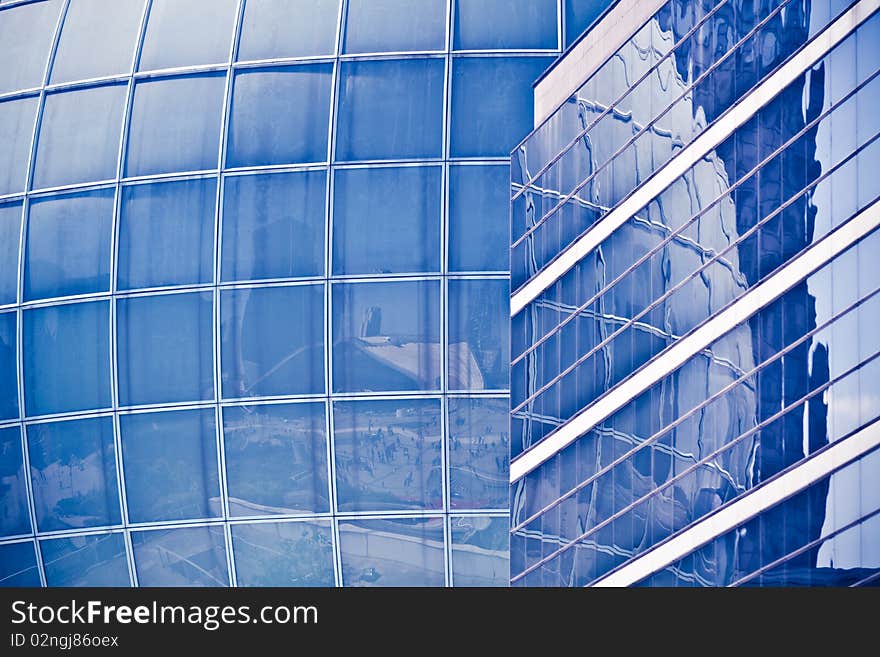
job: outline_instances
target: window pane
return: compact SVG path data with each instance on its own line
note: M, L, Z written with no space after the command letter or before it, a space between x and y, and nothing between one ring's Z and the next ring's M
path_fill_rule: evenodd
M507 271L509 267L509 167L505 166L450 166L449 173L450 198L449 253L449 267L451 271Z
M36 2L5 9L0 14L0 61L8 63L0 67L0 94L23 89L41 86L62 2L58 0L51 0L43 2Z
M509 519L504 517L464 516L451 518L452 556L453 586L484 586L509 587Z
M441 169L437 167L405 167L399 168L340 169L335 172L334 187L333 274L439 272L440 266Z
M144 7L144 0L72 0L66 13L56 54L54 59L50 82L57 83L128 73L132 70L132 62Z
M237 516L330 512L327 472L325 414L323 402L294 404L227 407L223 412L227 480L230 502L230 515Z
M177 0L152 0L138 70L151 70L185 66L215 64L229 61L230 49L238 0L188 0L184 3Z
M410 519L380 519L339 522L339 530L343 580L346 586L443 586L445 581L443 520L438 518L414 518Z
M439 282L434 281L341 284L333 286L333 370L334 392L410 390L436 390L440 388L439 304Z
M450 491L450 507L457 509L507 509L509 488L508 479L509 431L508 399L482 398L450 398L448 407Z
M333 68L332 64L320 64L281 67L240 72L235 75L226 165L233 167L326 161L330 110L330 98Z
M40 587L41 583L36 561L35 549L32 541L0 545L0 587Z
M0 152L0 194L18 193L24 191L26 184L27 169L32 141L33 129L38 102L38 97L30 97L0 102L0 143L4 144Z
M21 439L19 427L0 429L0 489L3 493L0 497L0 536L4 537L25 534L31 532Z
M213 409L191 410L124 415L120 416L120 425L129 521L134 523L218 517L221 512L217 459L216 435Z
M178 587L229 586L224 533L222 526L210 526L136 532L132 532L131 539L138 583L142 587Z
M18 257L22 210L22 205L19 201L14 203L0 204L0 305L15 303L17 299Z
M48 587L78 587L85 586L108 587L127 587L131 585L128 568L124 538L120 532L100 535L82 536L41 541L40 546Z
M221 279L227 281L318 276L324 273L325 210L326 204L326 171L307 171L301 172L226 177L224 183L223 237Z
M122 406L205 400L213 399L213 294L205 293L136 297L117 300L117 311L119 402Z
M115 458L113 421L109 416L78 420L31 425L27 427L28 452L37 525L40 531L52 531L76 528L115 525L121 522Z
M111 236L115 189L109 188L100 190L40 198L31 201L27 226L24 281L24 296L26 300L108 291L110 282Z
M323 286L297 286L230 290L221 293L221 346L223 392L224 398L236 398L304 394L319 394L324 392Z
M139 81L135 88L126 162L126 176L134 176L180 171L217 169L222 107L226 74L214 73L191 76Z
M509 385L509 284L507 280L449 280L449 388L455 390L507 389Z
M340 94L336 154L336 160L400 159L441 156L444 76L444 59L414 59L407 60L343 62L341 66Z
M305 522L268 523L233 525L231 528L238 586L282 586L333 587L334 583L332 538L329 520Z
M415 4L409 0L348 0L344 53L402 52L407 51L445 50L446 16L446 0L422 0Z
M332 55L335 51L336 30L339 8L339 0L246 0L238 57L239 61L289 57ZM308 20L303 20L303 16L308 16Z
M203 179L125 186L122 191L119 243L117 286L120 290L178 285L211 283L213 279L213 254L215 213L217 189L216 177Z
M454 49L461 50L517 49L556 49L558 41L557 30L557 0L531 0L527 2L511 2L507 0L456 0L454 15Z
M30 416L105 408L111 404L109 368L109 304L104 301L71 304L27 310L23 314L23 349L26 413Z
M16 339L16 312L0 313L0 420L13 419L19 417L17 390Z
M119 143L123 119L123 111L127 90L126 84L111 85L47 94L38 139L33 181L33 189L39 189L78 183L116 179Z
M570 45L585 31L606 8L612 4L612 0L565 0L565 48Z

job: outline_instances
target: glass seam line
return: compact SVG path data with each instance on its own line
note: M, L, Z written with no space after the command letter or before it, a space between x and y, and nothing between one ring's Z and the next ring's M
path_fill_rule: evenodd
M811 41L799 52L726 112L699 136L578 239L561 251L559 255L511 296L511 317L515 316L530 302L536 298L636 213L742 125L752 118L756 112L830 51L873 14L880 6L880 0L861 0Z

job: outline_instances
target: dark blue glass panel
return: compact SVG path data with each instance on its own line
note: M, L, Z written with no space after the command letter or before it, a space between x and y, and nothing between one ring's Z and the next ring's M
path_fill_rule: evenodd
M111 402L110 385L109 306L106 301L72 304L27 310L23 314L23 350L25 393L25 408L28 416L68 412L109 407Z
M507 271L509 264L509 251L507 247L509 239L509 166L482 166L449 166L449 271Z
M245 4L241 36L237 57L239 61L291 57L331 55L335 52L336 34L340 0L247 0ZM304 16L308 16L308 20L303 20Z
M450 507L456 509L506 509L508 505L509 402L507 398L475 398L450 398L448 404L450 495Z
M194 293L125 298L117 301L118 377L120 406L204 400L213 398L213 295L209 293Z
M217 517L221 514L221 507L218 472L216 432L213 409L190 410L124 415L120 416L120 425L127 503L130 522L149 522Z
M334 392L409 390L436 390L440 388L439 299L439 282L435 281L339 284L333 286L333 372Z
M329 498L325 407L323 402L227 407L223 409L223 425L230 516L240 516L329 512Z
M0 68L0 94L28 88L37 87L42 84L60 10L63 3L59 0L49 0L45 2L32 2L0 11L0 61L8 63Z
M0 141L4 146L0 153L0 194L18 193L24 191L26 184L27 169L31 146L34 123L39 97L32 97L0 102Z
M109 416L89 419L29 425L27 429L28 449L36 519L39 531L52 531L76 528L113 525L121 523L120 504L117 481L113 421Z
M557 22L557 0L532 0L528 2L511 2L507 0L455 0L453 46L457 50L534 49L556 49L558 45Z
M444 50L446 29L446 0L422 0L415 4L408 0L348 0L343 53L403 52L411 51Z
M336 169L334 182L333 274L438 272L440 267L441 168L436 167Z
M41 583L33 541L0 545L0 587L40 587Z
M18 427L0 429L0 536L11 536L30 533L31 529L20 431Z
M509 368L509 284L507 280L462 279L449 281L449 389L457 390L507 389Z
M26 300L108 291L110 282L111 236L115 190L111 188L35 199L29 204L25 253L24 296Z
M227 564L225 541L223 526L188 527L176 529L132 532L131 538L138 584L142 587L226 587L230 585Z
M231 529L237 581L238 586L255 587L299 586L312 587L334 587L333 550L330 523L326 519L306 522L241 524L233 525Z
M335 402L333 406L337 501L338 511L383 511L407 509L442 509L441 418L440 401L433 399L415 400L395 400Z
M18 202L0 204L0 305L15 303L17 298L18 260L19 245L22 211L22 204Z
M440 157L442 148L443 96L445 63L443 59L410 59L404 60L343 62L341 68L335 158L340 161Z
M234 0L189 0L182 2L175 0L152 0L138 70L151 70L185 66L214 64L228 61L238 1Z
M509 587L509 519L505 517L493 517L470 515L451 518L452 566L453 585L458 587L465 586Z
M17 372L16 355L17 351L16 340L16 312L0 313L0 419L15 419L19 416L17 387Z
M323 313L324 287L320 285L229 290L221 293L221 348L223 397L230 398L301 394L319 394L324 392L324 356Z
M99 535L81 536L40 541L40 546L47 586L52 587L79 587L84 586L107 587L131 587L124 538L121 533L108 533Z
M571 45L598 17L606 8L612 4L613 0L565 0L565 47Z

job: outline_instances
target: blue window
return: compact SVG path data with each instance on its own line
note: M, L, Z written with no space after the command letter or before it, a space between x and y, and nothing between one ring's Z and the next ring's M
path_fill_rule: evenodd
M123 186L120 217L117 286L121 290L178 285L206 284L213 282L213 249L217 182L215 178Z
M305 522L238 524L231 527L237 582L239 586L254 587L258 586L329 587L334 586L333 552L330 521L316 520Z
M48 58L60 9L63 3L59 0L51 0L44 2L34 2L1 10L0 15L0 61L7 63L0 67L0 94L40 86L43 81Z
M31 540L24 542L0 545L0 587L41 587L41 582L37 564L34 544Z
M228 398L301 394L319 394L324 392L323 286L301 286L229 290L221 293L221 352L223 376L223 397Z
M260 175L230 176L225 179L222 236L222 256L221 277L223 281L241 281L265 279L319 276L324 272L325 215L326 201L326 171L306 171Z
M450 398L448 404L449 460L450 482L450 507L457 509L508 509L509 402L507 398L474 398Z
M121 522L115 457L113 421L109 416L77 420L29 425L26 431L36 520L39 531L52 531L76 528L115 525Z
M333 274L438 272L440 267L441 168L437 167L396 167L392 168L373 168L337 169L334 181Z
M138 70L153 70L184 66L215 64L229 61L236 12L238 4L237 0L189 0L182 2L175 0L152 0Z
M347 7L344 53L365 53L445 50L446 22L446 0L422 0L416 4L409 0L349 0Z
M26 97L0 103L0 141L4 146L0 153L0 194L18 193L24 191L26 184L27 167L30 156L33 128L39 97Z
M223 527L217 525L163 530L132 532L131 538L138 584L143 587L226 587L230 586Z
M509 166L481 166L450 166L449 173L449 266L451 271L507 271L509 264Z
M16 312L0 313L0 420L13 419L17 418L19 414L17 393L16 336Z
M403 60L343 62L341 68L339 111L337 124L336 160L354 160L399 159L437 157L441 156L443 115L444 59L409 59Z
M457 50L534 49L556 49L558 41L557 30L557 0L532 0L528 2L511 2L507 0L455 0L453 46Z
M38 189L85 182L108 180L116 178L120 139L127 88L125 84L108 85L47 94L38 138L33 177L33 188Z
M31 525L29 517L28 502L22 450L21 434L18 427L0 429L0 497L0 536L4 537L31 533Z
M233 167L326 161L330 110L330 97L333 68L332 64L316 64L248 70L235 74L226 166Z
M334 55L339 8L339 0L246 0L238 56L241 61L290 57ZM304 16L308 16L308 20L303 20Z
M507 280L463 280L449 280L449 388L456 390L508 389L509 365L509 284Z
M333 286L333 372L334 392L413 390L436 390L440 388L439 310L439 281L420 281L416 282L389 282L338 284Z
M25 393L25 409L28 416L33 416L109 407L111 402L109 348L109 303L98 301L25 310L23 314L23 350Z
M224 439L230 514L234 516L249 516L304 513L321 513L329 511L329 493L327 471L327 446L325 408L322 402L228 407L223 410Z
M111 188L35 199L29 205L25 253L24 296L26 300L108 291L110 283L111 236L115 190Z
M213 295L209 293L192 293L125 298L117 301L117 311L119 402L123 406L213 399Z
M84 586L107 587L131 587L124 539L121 533L115 532L106 534L54 539L41 541L40 546L47 586L52 587L79 587Z
M451 518L452 564L453 586L482 586L505 587L509 586L509 519L505 517L493 517L471 515Z
M565 0L565 47L571 45L599 16L606 8L612 4L612 0Z
M223 97L225 89L225 73L210 73L198 75L139 81L135 87L126 162L126 176L135 176L180 171L217 169Z
M0 204L0 305L15 303L17 296L18 262L19 240L21 224L22 206L20 202Z

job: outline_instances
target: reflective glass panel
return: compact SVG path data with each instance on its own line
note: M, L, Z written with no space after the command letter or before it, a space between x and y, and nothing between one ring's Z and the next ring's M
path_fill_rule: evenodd
M445 46L446 22L446 0L421 0L417 4L407 0L349 0L347 6L344 53L402 52L410 51L443 50Z
M532 0L528 2L511 2L507 0L455 0L453 46L457 50L530 49L557 49L557 0Z
M131 538L138 584L142 587L226 587L230 585L227 564L224 531L222 526L187 527L175 529L132 532Z
M505 587L509 586L509 519L505 517L493 517L471 515L451 518L452 564L453 586L482 586Z
M18 258L22 211L22 204L18 202L0 204L0 305L15 303L17 296Z
M35 96L0 102L0 142L4 145L0 153L0 194L18 193L24 191L26 184L27 169L31 146L33 129L39 98Z
M507 246L509 239L509 166L481 166L449 166L449 267L451 271L506 271L509 266L509 251Z
M290 586L329 587L334 586L333 551L330 523L324 519L306 522L236 524L231 527L237 582L238 586Z
M0 430L0 536L11 536L30 533L31 531L21 438L19 427L10 427Z
M507 280L480 280L463 279L449 281L449 388L455 390L507 389L509 370L509 284Z
M0 94L39 86L42 84L60 10L63 3L59 0L49 0L42 2L32 2L0 11L0 61L8 63L0 67Z
M611 5L613 0L568 0L564 1L565 9L565 48L570 45L589 27L607 7Z
M131 586L124 538L122 533L115 532L106 534L54 539L41 541L40 548L48 587L79 587L84 586L107 587L126 587Z
M13 419L18 417L17 371L16 356L17 351L16 338L16 312L0 313L0 420Z
M41 582L36 560L35 548L32 541L0 545L0 587L41 587Z
M138 70L151 70L187 66L214 64L229 61L231 43L238 0L188 0L184 3L177 0L152 0Z
M339 9L339 0L246 0L237 60L255 60L286 57L331 55L335 52L336 31Z
M507 398L475 398L449 398L448 403L449 459L450 483L450 507L457 509L508 509L509 402Z

